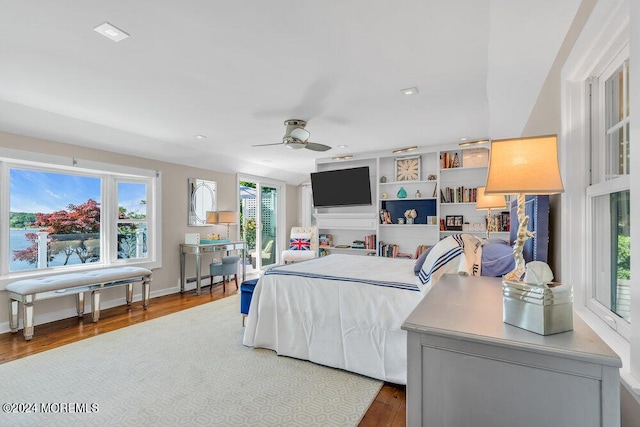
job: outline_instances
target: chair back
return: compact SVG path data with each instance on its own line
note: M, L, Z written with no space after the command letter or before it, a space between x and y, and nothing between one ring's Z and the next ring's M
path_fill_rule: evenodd
M240 259L240 257L236 255L232 255L228 256L222 256L222 275L229 275L237 273L237 263Z
M298 234L311 234L310 244L311 242L311 250L316 254L318 250L318 234L317 227L298 227L296 226L291 228L291 236Z

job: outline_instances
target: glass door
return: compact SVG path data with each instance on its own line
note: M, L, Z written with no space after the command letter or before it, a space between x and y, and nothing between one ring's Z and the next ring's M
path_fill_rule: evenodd
M239 194L240 228L242 239L247 241L248 257L245 263L254 269L259 270L267 266L277 263L278 259L279 223L278 212L280 185L269 183L264 183L256 179L246 179L240 178L239 185Z
M276 263L276 249L278 225L277 211L278 201L278 193L277 188L269 186L264 186L260 185L261 222L260 233L263 250L261 262L261 266L265 267Z

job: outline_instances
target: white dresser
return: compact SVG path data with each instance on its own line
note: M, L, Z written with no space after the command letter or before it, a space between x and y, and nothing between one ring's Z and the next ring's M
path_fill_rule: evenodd
M408 332L407 426L459 427L470 426L564 426L598 426L611 427L620 425L619 380L620 358L578 317L574 315L574 330L556 335L543 336L502 323L502 291L500 278L468 277L445 274L406 320L402 328Z

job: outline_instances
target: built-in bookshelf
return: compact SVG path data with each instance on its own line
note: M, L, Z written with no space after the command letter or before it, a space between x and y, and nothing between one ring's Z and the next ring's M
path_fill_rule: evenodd
M485 184L487 171L488 148L455 149L446 148L432 151L416 151L405 154L374 153L358 156L346 162L336 162L330 159L317 160L316 167L318 171L363 166L370 166L372 206L346 207L316 209L315 218L320 233L331 234L332 243L322 247L324 254L339 251L350 253L373 254L380 256L407 256L413 258L448 235L463 232L484 236L486 232L486 212L476 210L475 204L478 187ZM374 236L375 246L371 248L361 246L366 236ZM508 233L506 229L498 236L508 241ZM400 170L399 165L408 165L412 167ZM500 222L506 228L503 217ZM499 216L503 212L493 212Z

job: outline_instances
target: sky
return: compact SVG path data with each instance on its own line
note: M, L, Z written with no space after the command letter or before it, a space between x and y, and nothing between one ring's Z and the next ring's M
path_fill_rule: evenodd
M20 169L10 169L10 212L49 213L67 209L69 204L79 205L90 199L100 202L101 185L100 178ZM119 206L123 206L129 211L140 211L140 200L146 200L145 188L143 184L120 183L118 187Z

